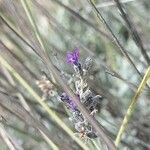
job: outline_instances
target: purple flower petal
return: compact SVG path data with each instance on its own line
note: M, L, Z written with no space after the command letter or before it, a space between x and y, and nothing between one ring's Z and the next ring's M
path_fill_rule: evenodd
M61 100L66 103L69 108L74 111L75 110L77 110L77 106L74 101L72 101L66 93L62 93L62 95L60 97ZM77 96L79 97L78 94Z
M62 96L61 94L60 99L64 102L68 102L70 100L68 95L66 93L62 93Z
M73 52L74 57L77 59L79 59L79 48L75 48Z
M66 58L67 63L77 65L78 64L79 56L79 50L80 49L76 48L72 51L74 52L71 52L67 53Z
M72 110L76 110L77 108L76 104L71 100L68 105L69 105L69 106Z

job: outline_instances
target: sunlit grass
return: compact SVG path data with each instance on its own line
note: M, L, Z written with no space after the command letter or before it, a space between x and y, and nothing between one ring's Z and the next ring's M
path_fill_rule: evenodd
M143 90L146 85L146 84L150 77L150 67L149 67L146 72L136 92L135 93L134 97L131 99L131 102L129 106L126 114L123 120L120 128L115 141L116 146L118 146L121 140L122 135L126 129L129 122L131 118L131 116L133 113L135 109L135 107L137 103L139 97Z

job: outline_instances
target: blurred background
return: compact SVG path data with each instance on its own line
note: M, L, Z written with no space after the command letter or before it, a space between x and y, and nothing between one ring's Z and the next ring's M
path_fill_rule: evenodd
M40 32L44 39L45 44L48 48L48 53L56 67L64 73L69 78L74 72L72 67L66 63L66 53L73 50L77 46L80 50L80 58L81 64L89 55L93 60L93 64L88 83L93 92L102 96L103 100L101 110L97 113L96 118L108 131L114 141L119 128L132 98L145 72L149 65L150 49L150 0L120 0L131 21L133 26L129 27L126 23L114 0L95 0L95 4L97 8L101 13L107 23L131 59L133 64L129 60L120 50L116 44L110 33L102 21L98 19L91 6L87 0L35 0L29 1L33 16L36 22ZM35 90L38 95L42 97L42 92L36 83L40 80L45 73L48 74L47 67L41 60L38 55L42 55L40 44L38 42L33 29L25 12L20 0L0 0L0 54L29 85ZM0 64L0 88L1 94L0 98L7 102L11 101L17 104L23 108L32 112L32 117L44 125L48 129L51 136L51 140L55 142L58 147L63 150L67 150L82 149L48 114L45 110L22 85L16 79L12 74L4 65ZM51 149L34 124L32 119L22 115L23 119L13 111L13 104L11 109L11 104L6 104L5 108L1 102L0 105L1 124L0 133L0 150L12 149L8 146L9 141L16 149L33 150L46 150ZM150 149L150 99L149 87L147 86L140 97L130 122L126 131L123 136L119 149L124 150L130 149L133 150L146 150ZM57 100L57 94L58 90L55 86L52 96L48 97L45 103L54 111L69 128L76 132L73 125L69 120L69 114L65 106ZM92 150L98 149L95 145L101 146L102 144L99 139L93 139L86 142L87 146ZM133 37L132 27L136 29L139 38ZM20 112L18 107L18 114ZM141 47L142 42L143 48Z

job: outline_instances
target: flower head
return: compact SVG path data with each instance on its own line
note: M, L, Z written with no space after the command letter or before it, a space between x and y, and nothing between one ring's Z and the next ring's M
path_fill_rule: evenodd
M67 103L67 104L71 110L77 110L77 107L75 103L74 104L74 100L73 102L66 93L62 93L62 96L61 94L60 98L63 102Z
M70 100L68 95L66 93L62 93L60 97L60 99L64 102L68 102Z
M77 105L73 102L75 101L70 100L72 101L69 101L68 105L70 109L75 110L77 110Z
M72 51L74 52L71 52L67 53L66 59L67 61L67 63L71 64L78 65L79 55L79 48L76 48Z

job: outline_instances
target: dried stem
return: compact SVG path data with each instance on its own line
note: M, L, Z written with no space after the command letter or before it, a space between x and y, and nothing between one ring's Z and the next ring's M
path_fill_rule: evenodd
M106 21L100 12L96 7L93 1L94 0L88 0L91 5L91 6L97 15L98 19L103 22L106 27L112 36L116 45L118 46L121 52L125 57L128 61L133 67L135 70L140 76L142 79L142 75L139 71L130 57L127 52L118 39L110 27L107 23Z
M126 11L124 6L123 8L123 6L119 0L114 0L117 6L121 13L122 17L126 23L128 27L129 31L130 31L134 41L135 41L136 45L140 48L141 52L147 63L148 64L150 64L150 59L145 49L144 48L143 44L142 39L141 39L139 34L135 27L134 23L132 22L127 12L127 9Z
M76 12L71 8L62 3L61 1L57 0L50 0L56 3L60 6L62 7L69 12L78 19L88 26L91 27L96 31L100 33L100 35L102 35L111 41L112 41L112 39L108 34L101 30L96 27L95 26L95 25L88 20L83 17L78 13Z
M112 1L107 1L109 2L104 2L100 4L97 4L96 7L98 8L102 8L112 6L114 6L116 4ZM127 3L135 1L136 0L121 0L120 3Z
M14 114L23 121L29 125L33 126L33 127L38 129L41 133L42 131L42 136L44 136L44 140L46 137L46 140L50 147L51 147L56 150L60 150L59 149L55 143L51 140L53 136L50 135L48 129L41 123L36 119L31 116L19 103L14 102L10 100L7 99L11 97L9 97L1 93L0 94L0 106Z
M0 134L2 138L5 142L10 150L17 150L17 149L12 141L14 140L10 139L10 136L9 138L8 134L2 124L1 122L0 124ZM22 150L23 150L23 149L22 148Z
M12 25L4 15L0 12L0 18L6 25L7 26L13 31L13 34L14 32L16 36L17 36L28 46L41 58L40 54L36 51L34 47L29 43L25 37L24 38L22 34L21 36L21 33L14 28L16 27L12 26Z

